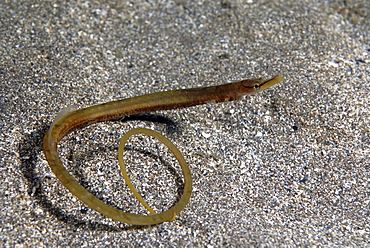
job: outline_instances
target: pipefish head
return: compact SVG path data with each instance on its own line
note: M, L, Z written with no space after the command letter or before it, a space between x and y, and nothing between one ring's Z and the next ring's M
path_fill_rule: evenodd
M254 79L248 79L240 81L241 85L240 90L240 92L245 94L252 93L256 93L266 89L282 81L283 80L283 76L280 74L279 74L274 77L270 79L267 80L262 78Z

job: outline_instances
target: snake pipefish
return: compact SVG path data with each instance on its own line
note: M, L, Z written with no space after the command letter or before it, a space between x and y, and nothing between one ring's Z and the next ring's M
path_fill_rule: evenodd
M140 215L124 212L108 205L89 192L73 178L63 165L58 153L58 142L65 136L74 130L81 128L93 123L115 119L130 115L149 112L157 110L165 110L183 108L208 103L230 101L238 99L245 95L258 92L268 88L283 80L283 78L280 74L268 80L260 79L248 79L217 86L165 91L106 103L85 108L69 112L63 115L59 115L46 133L43 142L43 150L50 167L56 176L70 192L90 207L102 214L112 219L134 225L151 225L174 220L176 216L185 206L190 199L192 188L190 171L182 155L170 141L161 135L149 129L134 129L128 132L122 139L119 146L119 161L122 173L126 183L134 194L139 200L149 211L151 215ZM178 202L169 209L161 213L157 214L150 208L136 191L128 178L122 156L125 142L132 135L138 133L144 133L158 139L162 142L173 152L181 167L184 175L184 187L183 194Z

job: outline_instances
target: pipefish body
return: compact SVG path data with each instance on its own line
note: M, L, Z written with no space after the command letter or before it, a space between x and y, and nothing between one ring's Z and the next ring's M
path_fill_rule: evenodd
M159 110L165 110L183 108L208 103L230 101L238 99L245 95L259 92L272 86L283 80L283 78L280 74L268 80L260 79L247 79L236 82L215 86L167 91L144 95L97 105L73 111L57 117L46 133L43 142L43 150L50 167L56 176L70 192L90 207L95 210L111 219L134 225L151 225L174 220L176 216L185 206L190 199L192 188L190 171L183 157L176 147L168 140L160 134L148 129L135 129L131 130L122 138L119 148L119 161L123 177L130 188L143 205L150 211L151 215L144 216L121 211L108 205L96 197L79 184L77 180L71 176L64 166L59 157L57 146L59 141L65 136L76 129L81 128L93 123L115 119L130 115L144 113ZM183 194L180 199L173 207L159 214L155 213L144 201L132 186L125 169L122 156L124 144L129 137L137 133L144 133L153 136L161 141L172 151L179 162L184 176L184 187Z

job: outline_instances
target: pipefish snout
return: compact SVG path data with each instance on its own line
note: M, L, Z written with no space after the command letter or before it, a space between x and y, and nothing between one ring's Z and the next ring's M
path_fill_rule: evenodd
M239 98L242 96L262 91L274 85L283 80L283 78L280 74L268 80L261 79L248 79L222 85L206 87L186 89L166 91L106 103L72 111L57 117L46 133L43 142L43 150L49 165L56 176L70 192L90 207L102 214L112 219L134 225L151 225L174 220L176 216L187 204L191 196L192 186L190 170L187 165L183 157L176 147L170 141L160 134L148 129L135 129L131 130L122 138L119 148L119 161L123 177L129 187L142 204L146 207L151 214L146 216L128 213L110 206L99 199L88 191L73 178L63 165L58 152L57 146L59 141L69 133L75 130L97 122L115 119L134 114L144 113L159 110L165 110L183 108L213 102L231 101ZM180 199L173 207L159 214L155 213L141 197L132 185L127 175L122 155L125 143L130 136L138 133L143 133L154 137L158 139L162 142L171 150L181 166L184 177L184 187L183 194Z

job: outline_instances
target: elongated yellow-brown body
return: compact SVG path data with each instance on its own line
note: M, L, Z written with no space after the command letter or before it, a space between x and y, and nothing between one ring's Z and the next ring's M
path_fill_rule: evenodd
M96 122L114 119L130 115L149 112L157 110L164 110L182 108L212 102L218 102L234 100L239 98L244 95L261 91L283 80L282 75L278 75L269 80L257 79L249 79L223 85L199 88L176 90L155 93L102 104L86 108L73 111L57 118L53 123L45 135L43 143L43 150L50 167L57 177L70 192L92 208L101 213L113 219L130 224L139 225L148 225L160 223L166 221L173 220L176 215L185 206L187 202L185 198L190 198L190 192L184 192L184 195L176 205L163 213L145 216L127 213L109 206L94 196L78 183L68 172L63 165L59 157L57 146L58 142L66 135L72 131ZM183 168L184 177L190 177L190 172Z

